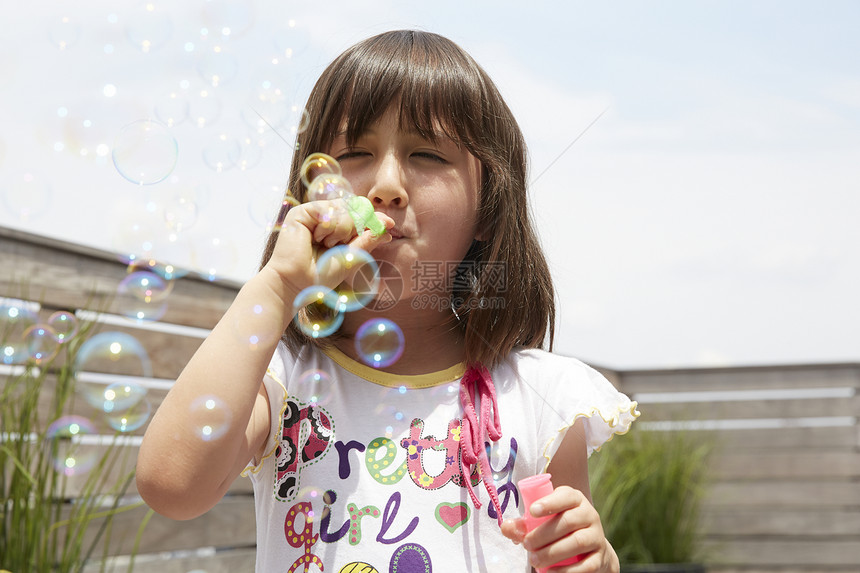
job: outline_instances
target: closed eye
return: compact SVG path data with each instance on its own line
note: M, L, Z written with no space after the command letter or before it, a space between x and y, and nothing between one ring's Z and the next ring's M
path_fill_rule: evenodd
M435 153L429 152L415 152L412 157L417 157L441 163L447 163L447 160Z
M369 153L362 151L354 150L350 150L338 155L335 159L339 161L342 161L346 159L355 158L365 156Z

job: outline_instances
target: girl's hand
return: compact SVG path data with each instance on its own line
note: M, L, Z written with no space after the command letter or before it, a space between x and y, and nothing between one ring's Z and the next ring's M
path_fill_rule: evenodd
M578 563L552 569L553 573L595 572L606 573L617 573L619 569L617 556L604 534L599 515L586 496L580 491L567 486L559 486L550 494L533 503L530 509L532 516L539 517L554 515L552 519L543 523L527 534L523 518L504 520L501 533L516 543L521 543L530 553L530 564L536 568L550 567L554 564L575 556L582 556Z
M368 229L359 235L356 231L353 220L342 200L309 201L291 208L283 221L274 251L265 268L275 272L276 276L295 293L315 284L322 284L333 288L345 278L345 270L340 276L339 269L330 269L329 276L317 276L316 260L322 251L340 244L347 244L370 252L378 246L392 240L388 232L376 237ZM394 221L382 213L377 213L387 229L394 227Z

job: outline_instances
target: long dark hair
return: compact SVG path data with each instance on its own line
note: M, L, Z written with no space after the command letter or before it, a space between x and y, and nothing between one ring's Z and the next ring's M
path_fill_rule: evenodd
M459 268L452 293L452 302L465 337L465 363L492 367L518 346L533 348L553 345L555 315L554 292L549 270L531 221L526 192L527 152L521 130L494 83L480 66L457 44L437 34L409 30L386 32L363 41L346 50L326 68L312 90L307 103L308 129L298 135L287 191L302 202L306 200L299 167L310 153L326 150L345 124L347 144L351 144L393 105L399 105L399 121L431 141L439 124L448 136L479 159L483 169L476 226L483 240L474 242ZM310 340L291 322L283 337L293 353ZM275 230L268 238L260 267L270 259L278 236Z

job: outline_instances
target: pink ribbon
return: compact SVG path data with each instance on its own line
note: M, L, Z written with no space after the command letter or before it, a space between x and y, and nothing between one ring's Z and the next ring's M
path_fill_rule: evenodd
M473 488L469 477L473 470L475 464L497 514L499 527L502 523L502 513L497 490L493 481L492 472L485 445L488 437L494 442L502 437L496 394L492 379L487 369L483 365L468 369L460 381L460 399L463 410L460 441L460 474L476 509L481 509L481 503ZM480 415L476 412L475 401L477 393L480 410Z

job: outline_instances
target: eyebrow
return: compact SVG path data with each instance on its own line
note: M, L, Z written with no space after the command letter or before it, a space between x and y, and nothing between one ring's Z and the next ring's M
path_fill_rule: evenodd
M437 141L450 141L456 144L456 140L446 133L445 130L439 129L434 129L431 136ZM413 128L399 130L406 135L426 139L419 131ZM344 138L347 136L347 130L342 129L335 132L333 139ZM368 134L375 135L376 131L371 127L369 127L358 134L357 137L361 137Z

